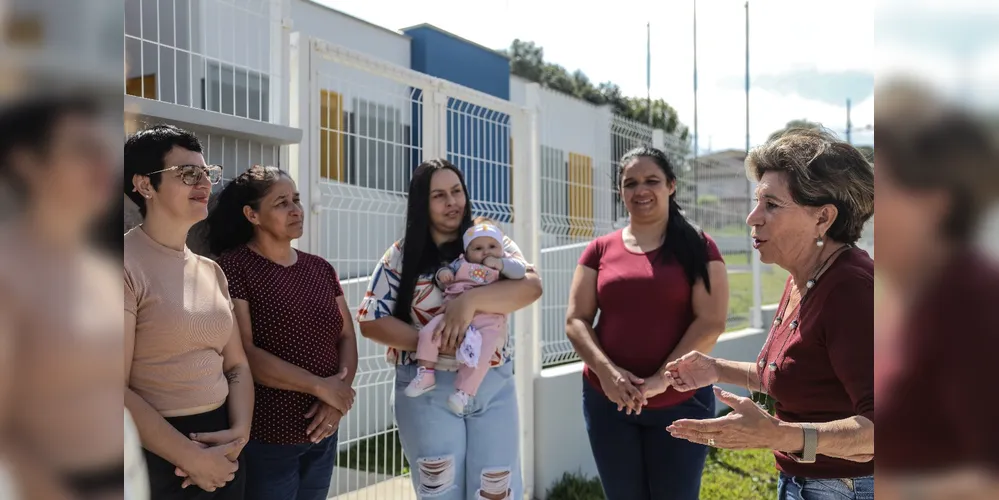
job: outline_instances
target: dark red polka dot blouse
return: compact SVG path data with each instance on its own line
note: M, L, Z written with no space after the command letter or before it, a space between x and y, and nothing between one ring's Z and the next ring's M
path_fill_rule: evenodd
M248 301L255 346L321 377L334 376L338 370L338 345L344 321L335 300L343 294L335 268L323 258L299 251L297 263L287 267L274 263L243 245L223 255L218 261L228 280L231 298ZM304 415L317 398L309 394L276 389L256 384L251 439L274 444L297 444L309 442L306 432L309 421Z

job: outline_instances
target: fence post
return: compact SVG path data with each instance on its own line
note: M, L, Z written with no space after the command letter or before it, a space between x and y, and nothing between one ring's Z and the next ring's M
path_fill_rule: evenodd
M526 110L518 114L512 122L512 129L514 144L514 237L527 260L540 267L540 206L538 202L540 194L540 152L538 111L539 107L538 86L527 85ZM534 422L535 413L534 384L541 371L540 341L541 300L531 306L515 313L515 376L519 402L521 432L520 437L520 446L525 499L534 498L535 457L534 446ZM544 269L538 269L543 276Z
M749 240L749 252L751 261L752 282L753 304L750 316L750 326L753 328L763 328L762 313L762 295L761 264L759 252L752 249L751 240ZM750 182L750 190L749 195L750 201L749 214L755 207L753 200L757 186L757 182ZM752 237L747 234L747 239Z
M318 123L313 115L319 113L315 101L319 94L312 74L312 59L313 55L312 40L298 31L290 34L289 45L289 81L287 91L288 125L304 131L300 143L288 146L288 172L295 181L299 188L302 206L306 207L305 226L302 237L292 243L295 247L311 253L317 253L319 223L316 219L319 213L317 204L322 201L313 174L319 159L312 157L319 155L313 149L318 133Z

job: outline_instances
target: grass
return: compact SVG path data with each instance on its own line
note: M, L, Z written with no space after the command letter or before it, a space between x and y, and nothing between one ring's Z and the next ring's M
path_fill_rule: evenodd
M393 476L399 476L409 472L409 464L403 454L397 430L393 429L358 441L347 449L339 452L336 466Z
M729 319L728 330L736 330L749 326L748 315L753 304L752 279L751 272L735 272L729 274ZM772 265L762 265L761 272L762 304L772 304L779 301L785 285L788 273L779 267ZM741 253L724 255L726 264L731 269L738 269L749 265L748 254Z
M754 498L775 498L777 494L777 472L774 466L772 453L768 450L746 450L738 451L711 449L703 471L700 500L742 500ZM559 481L547 490L546 497L550 500L605 500L598 478L588 478L577 472L573 474L565 473Z

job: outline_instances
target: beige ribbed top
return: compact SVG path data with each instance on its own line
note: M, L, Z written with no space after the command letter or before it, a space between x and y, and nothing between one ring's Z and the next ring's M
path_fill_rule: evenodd
M124 235L124 311L136 317L135 344L129 384L130 388L165 416L183 414L183 410L222 405L228 394L228 385L223 373L222 351L233 332L234 317L226 279L220 267L212 260L195 254L185 247L184 252L170 249L152 240L139 226Z

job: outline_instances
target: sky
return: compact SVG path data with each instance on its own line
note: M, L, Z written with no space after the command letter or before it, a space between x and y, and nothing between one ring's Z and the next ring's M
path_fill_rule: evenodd
M592 8L565 8L583 4L551 0L499 0L470 2L466 0L319 0L326 5L382 26L397 29L426 22L491 48L506 48L514 38L532 41L544 48L545 58L572 71L580 68L593 82L616 82L628 96L646 96L646 23L651 23L651 91L653 98L663 98L677 110L682 122L693 130L694 114L693 69L693 0L675 1L616 0L611 3L594 3ZM753 84L750 96L750 144L754 146L792 119L812 119L839 133L845 132L847 118L846 99L853 99L852 120L855 128L873 124L873 9L868 0L844 0L826 3L824 9L813 8L816 2L795 0L754 1L750 8L750 73ZM698 7L697 47L699 148L704 152L746 147L745 51L745 9L743 0L700 0ZM861 130L852 134L855 144L872 143L873 133Z
M935 51L919 44L929 30L938 38L927 41L935 49L970 32L964 24L973 22L983 9L991 9L984 0L883 0L876 8L871 0L840 0L833 2L790 0L755 0L750 4L750 146L763 142L770 133L796 118L815 121L842 135L847 123L846 99L852 100L852 122L856 130L874 124L873 100L875 73L879 68L912 69L931 78L940 78L941 59L947 62L949 54L926 56ZM589 4L549 0L421 0L317 0L326 5L393 30L426 22L490 48L506 48L515 37L543 46L546 60L573 70L580 69L594 82L613 81L629 96L646 96L646 23L651 23L652 98L663 98L677 110L682 121L693 130L694 114L693 71L693 16L695 0L665 1L620 0ZM700 0L697 4L698 121L699 147L703 152L746 147L745 49L745 0ZM943 77L972 73L995 83L988 68L996 68L999 45L989 45L995 37L985 22L968 43L984 48L961 74L957 69L943 71ZM873 131L855 130L851 137L855 144L873 144ZM955 26L948 31L933 22L943 14L953 16ZM903 5L922 4L930 10L920 18ZM888 59L912 61L909 65L889 64ZM932 30L918 26L917 21L931 24ZM877 47L875 43L875 25L879 26Z

